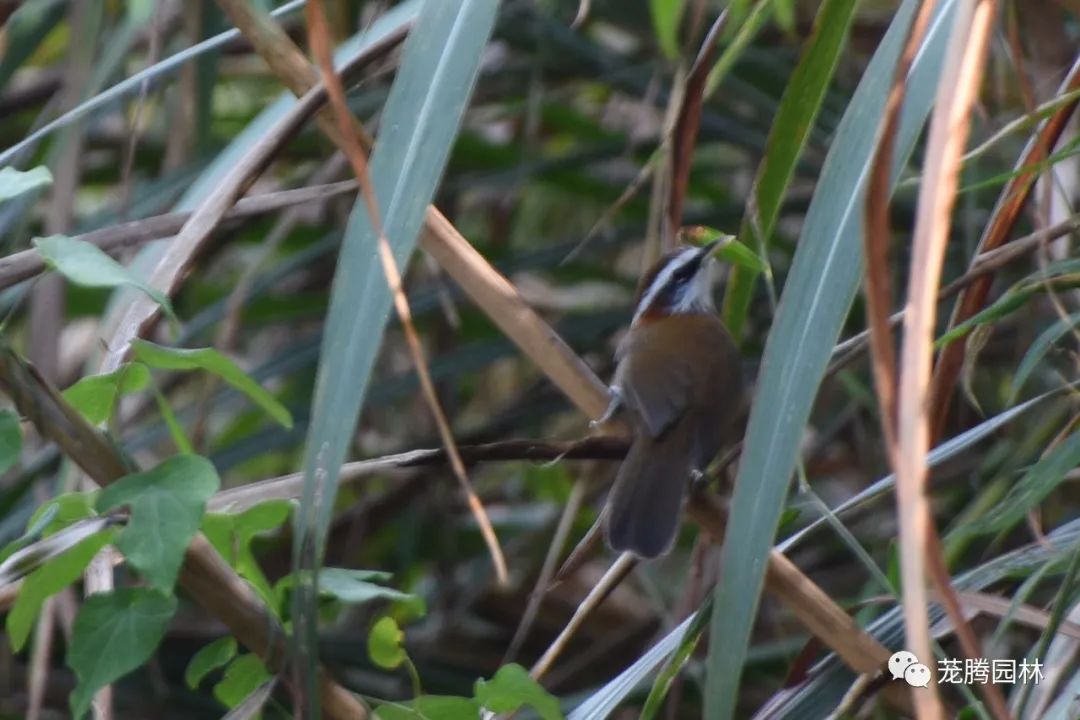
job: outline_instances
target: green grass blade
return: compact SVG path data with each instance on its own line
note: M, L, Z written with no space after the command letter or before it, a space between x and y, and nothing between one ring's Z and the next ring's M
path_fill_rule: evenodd
M858 0L828 0L820 8L804 52L787 85L768 138L765 154L753 186L754 202L749 203L738 234L738 241L764 255L782 202L824 99L846 41ZM740 337L752 296L756 273L740 267L732 269L726 292L724 314L725 322L736 338Z
M885 98L917 2L907 0L899 9L872 60L840 124L807 215L793 263L765 349L730 514L710 632L705 698L707 718L726 719L734 715L743 664L760 594L766 564L797 458L803 431L837 337L857 290L861 267L862 200ZM904 166L932 103L954 2L941 2L913 65L897 143L897 167Z
M404 47L401 65L387 102L369 169L385 232L399 266L404 266L412 252L428 205L440 180L479 69L480 58L490 35L498 5L497 0L466 0L455 4L432 0L426 3ZM356 204L346 231L332 289L303 465L305 483L292 559L301 572L294 610L294 623L300 657L313 658L317 639L317 590L313 570L321 560L337 487L338 473L353 434L392 300L376 252L377 237L361 200ZM306 662L308 697L315 703L313 663Z

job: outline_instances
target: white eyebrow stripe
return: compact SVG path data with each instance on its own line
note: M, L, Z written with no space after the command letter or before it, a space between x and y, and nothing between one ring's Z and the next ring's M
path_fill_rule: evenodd
M635 324L645 310L649 308L660 292L668 283L676 272L687 265L696 253L697 248L686 248L670 260L667 264L657 275L644 294L638 306L631 324Z

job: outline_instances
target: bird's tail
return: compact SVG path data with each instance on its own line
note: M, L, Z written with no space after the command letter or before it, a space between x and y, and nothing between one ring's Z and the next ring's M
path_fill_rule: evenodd
M687 448L672 447L678 443L658 443L640 436L633 443L625 460L619 470L608 501L605 522L605 533L608 543L613 550L631 552L643 558L653 558L665 553L673 544L679 525L683 500L691 468Z

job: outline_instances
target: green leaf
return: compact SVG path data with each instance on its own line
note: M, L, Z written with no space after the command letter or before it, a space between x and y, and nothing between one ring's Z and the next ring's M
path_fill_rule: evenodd
M404 45L400 65L381 116L379 139L371 156L370 175L385 234L399 268L405 268L416 244L417 236L442 175L473 88L499 5L498 0L426 1ZM347 226L337 263L322 343L303 462L304 486L294 539L294 566L311 571L321 564L342 462L351 442L391 307L391 296L375 249L378 239L361 198L357 200ZM299 585L293 604L294 630L299 651L313 655L317 652L317 577L309 577ZM304 674L309 697L316 703L314 670ZM309 708L309 715L318 716L318 708Z
M1062 336L1078 327L1080 323L1080 313L1075 313L1064 318L1059 319L1036 338L1025 354L1012 379L1008 402L1010 404L1014 403L1025 382L1032 372L1049 350Z
M764 352L732 501L726 537L738 539L723 543L710 630L704 715L717 720L732 718L767 561L797 459L809 414L834 346L855 295L862 272L861 241L865 188L885 101L917 2L904 0L877 49L834 135L843 140L833 143L817 183ZM913 62L896 144L892 183L905 165L933 102L956 0L942 0L928 26L922 49Z
M260 658L256 655L249 653L235 658L226 668L224 677L214 688L213 692L215 697L227 707L234 707L242 702L268 680L272 677Z
M651 720L656 714L667 695L673 682L689 660L697 647L701 637L707 627L708 617L706 613L699 612L694 615L694 621L691 627L684 637L680 645L658 676L651 689L642 709L640 720Z
M292 502L285 500L270 500L255 505L236 515L209 513L203 518L202 529L210 541L227 562L234 567L240 576L249 581L267 604L276 609L280 607L281 602L269 583L251 549L252 540L260 534L274 530L286 521L292 509Z
M360 604L377 600L387 600L403 604L410 614L417 616L423 615L426 607L423 598L370 582L371 579L387 579L384 574L371 571L334 568L324 568L319 573L319 589L321 594L329 595L346 604Z
M77 720L88 710L94 693L145 663L155 651L178 607L177 597L145 588L131 587L89 596L84 602L75 620L71 645L67 654L67 663L78 677L78 684L69 699L73 715Z
M83 572L95 555L110 542L115 533L115 529L106 529L83 540L66 552L50 561L27 576L24 581L6 620L6 631L13 650L17 652L24 646L40 609L46 599L80 579Z
M156 369L171 370L203 370L216 375L235 389L244 394L278 423L287 428L292 428L292 419L289 411L268 392L252 379L232 361L213 348L185 349L166 347L142 340L135 340L132 344L133 355L137 359Z
M650 0L649 4L654 30L661 49L667 58L673 60L677 58L679 54L678 31L683 9L683 0Z
M146 389L150 383L150 374L146 366L139 363L125 363L111 373L84 377L63 391L62 396L91 423L97 425L104 423L111 417L118 401L121 396Z
M499 713L513 712L526 705L534 708L543 720L561 720L563 716L557 699L550 694L519 665L509 664L500 668L491 680L476 680L474 694L476 701L488 711Z
M97 492L73 492L59 495L38 508L31 516L29 524L33 526L37 524L41 518L48 514L52 517L41 532L45 537L76 522L96 515L94 504Z
M380 667L389 670L395 669L407 660L407 655L403 647L404 634L394 619L388 616L383 616L371 628L368 638L368 653L374 663Z
M84 287L99 288L133 287L142 291L158 303L172 320L177 320L169 299L159 291L148 285L136 275L91 243L60 235L53 235L48 237L34 239L34 245L44 261L71 282Z
M0 473L6 472L18 461L22 447L22 439L19 415L10 410L0 410Z
M47 187L52 184L53 178L48 168L44 166L39 166L27 171L21 171L9 166L0 168L0 203L9 200L32 190Z
M959 536L968 536L1005 531L1025 518L1027 513L1040 503L1065 480L1066 474L1080 465L1080 431L1067 438L1030 468L1021 479L1012 486L1006 496L988 512L974 521L957 528L955 534Z
M750 248L759 249L759 256L767 257L767 249L779 211L824 99L840 56L844 49L858 0L828 0L821 5L801 58L789 80L768 137L765 155L758 169L752 188L754 202L748 203L738 234L740 242ZM756 273L737 267L732 270L725 293L724 314L725 322L735 337L739 339L753 293Z
M200 649L191 659L185 671L185 682L189 688L194 690L210 672L223 666L231 660L236 655L238 647L235 637L227 636L214 641Z
M127 526L117 535L116 544L131 565L135 568L156 588L171 593L188 546L199 528L207 501L220 486L220 480L211 462L198 455L181 455L169 459L150 470L129 475L101 491L96 504L98 511L102 512L125 505L131 507L131 516Z
M400 704L394 703L385 703L376 710L375 716L381 720L475 720L481 716L481 708L473 699L451 696L421 696L409 703Z

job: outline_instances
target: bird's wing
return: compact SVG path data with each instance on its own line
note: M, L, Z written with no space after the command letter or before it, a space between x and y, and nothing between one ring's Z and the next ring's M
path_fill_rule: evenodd
M648 435L654 439L659 437L680 419L693 401L692 392L695 373L689 360L675 350L668 351L663 347L647 354L634 352L633 347L621 346L615 355L618 362L615 381L625 404L639 416Z

